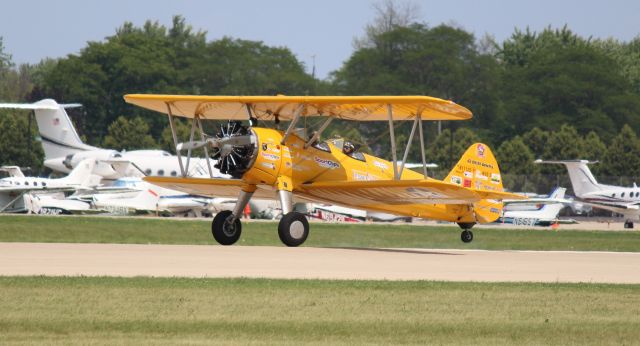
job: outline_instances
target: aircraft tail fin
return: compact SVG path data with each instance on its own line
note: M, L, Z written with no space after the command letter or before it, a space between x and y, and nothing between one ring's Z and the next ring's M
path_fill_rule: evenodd
M595 163L587 160L541 160L537 159L534 163L555 164L563 164L566 166L572 185L575 194L579 197L584 194L601 190L600 186L588 167L588 164Z
M16 166L2 166L1 168L0 166L0 171L3 171L8 173L10 177L15 177L22 178L25 176L24 175L20 167Z
M84 187L87 187L91 185L93 179L92 174L95 164L95 159L89 158L82 161L71 171L67 177L61 178L62 182L71 185L76 185Z
M539 218L548 220L557 218L559 212L566 206L562 203L551 203L549 204L545 204L540 208L539 213L540 213ZM564 199L566 188L558 187L549 195L549 199Z
M34 111L45 155L45 159L49 159L63 157L81 151L98 149L97 148L84 144L78 135L75 128L68 115L65 108L80 107L80 104L58 104L54 99L45 99L31 104L14 104L6 103L0 104L0 108L25 109Z
M446 178L445 182L463 186L475 190L493 192L500 192L504 191L502 183L502 179L497 161L491 150L486 144L480 143L475 143L468 148ZM503 206L501 201L490 199L484 199L473 204L473 210L476 220L481 223L488 223L497 220L501 214Z

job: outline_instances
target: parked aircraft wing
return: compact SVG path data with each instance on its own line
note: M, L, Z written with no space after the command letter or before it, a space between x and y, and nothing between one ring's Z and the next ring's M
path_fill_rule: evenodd
M216 120L225 120L229 119L242 120L249 120L249 112L255 117L261 120L273 120L278 119L284 121L292 120L298 113L302 105L302 116L331 116L342 119L360 121L388 121L388 106L392 106L393 114L393 120L414 120L419 113L423 120L464 120L472 118L472 113L466 108L448 100L425 96L267 96L206 96L184 95L129 94L124 96L126 102L148 109L163 113L168 113L168 104L173 115L191 118L198 116L203 119Z

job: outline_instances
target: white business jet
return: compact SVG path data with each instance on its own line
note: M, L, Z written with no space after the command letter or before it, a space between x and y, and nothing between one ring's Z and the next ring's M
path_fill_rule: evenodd
M633 220L640 216L640 188L635 184L631 187L625 187L599 184L591 172L587 165L596 162L591 162L587 160L556 160L550 161L536 160L535 163L560 164L565 164L571 181L574 192L579 201L592 207L612 211L616 213L621 214L625 217L625 228L633 228L634 224Z
M56 179L52 179L36 177L25 177L19 168L15 166L8 166L0 168L0 170L8 172L11 176L0 179L0 212L23 212L27 211L23 198L25 194L39 192L47 192L73 191L83 188L91 188L95 181L92 172L96 162L92 159L86 159L76 166L67 177Z

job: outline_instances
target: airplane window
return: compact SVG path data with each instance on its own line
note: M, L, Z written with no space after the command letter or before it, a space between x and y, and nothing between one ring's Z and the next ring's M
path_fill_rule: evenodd
M614 192L612 195L612 198L615 198L616 196L616 195Z
M177 176L177 172L175 171L171 171L171 176L175 176L173 177Z
M28 181L24 181L26 182L23 184L28 186L29 184L29 182Z
M322 142L320 143L314 143L313 146L315 148L326 152L330 152L330 148L328 144L326 142Z
M621 194L621 198L624 198L625 194L625 192L622 192Z
M145 173L147 176L152 174L152 173L151 169L147 169L146 168Z
M38 186L37 182L34 182L33 184L34 186Z
M46 182L41 182L43 183L40 185L45 186L47 185Z
M160 169L160 171L159 169L157 173L158 175L159 176L164 176L164 170Z
M20 182L16 182L16 185L20 185Z

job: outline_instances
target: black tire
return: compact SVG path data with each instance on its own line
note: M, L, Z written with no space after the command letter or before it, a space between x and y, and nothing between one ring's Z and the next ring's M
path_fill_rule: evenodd
M239 219L235 219L232 225L228 220L233 217L232 212L227 210L217 213L212 222L212 233L214 238L219 244L224 245L231 245L237 242L240 237L241 233L241 223Z
M463 230L461 233L461 238L462 242L466 243L470 243L473 239L473 235L472 231L468 230Z
M303 214L296 212L289 212L281 218L278 227L278 233L281 241L287 246L292 247L296 247L304 243L308 236L309 232L309 224L306 218Z
M634 227L634 223L631 221L625 221L624 226L625 229L633 229Z

